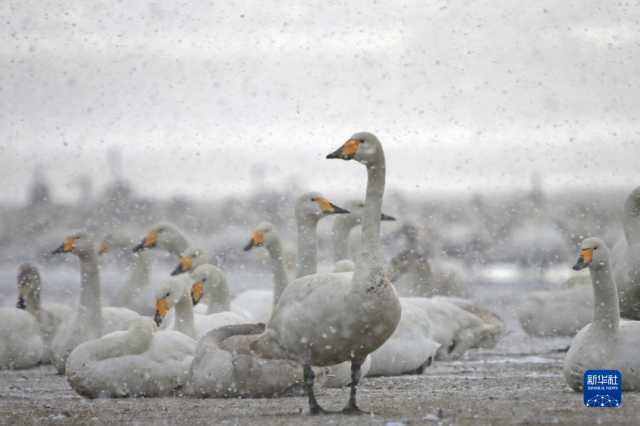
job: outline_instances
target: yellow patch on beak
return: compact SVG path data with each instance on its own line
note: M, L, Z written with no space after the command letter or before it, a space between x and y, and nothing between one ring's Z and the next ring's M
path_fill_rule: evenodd
M345 157L352 158L356 154L361 142L361 141L354 139L350 139L346 142L345 142L342 148L342 153Z
M168 301L165 296L162 298L157 300L156 305L156 318L157 316L161 320L165 317L169 309L169 306Z
M73 251L73 250L75 247L76 239L74 238L68 237L70 238L66 238L63 244L63 251L66 253Z
M147 235L145 236L143 244L145 248L150 248L154 247L157 243L158 237L158 232L156 231L149 231Z
M322 211L326 213L330 213L334 212L334 208L333 206L326 198L322 197L316 197L312 200L314 201L318 204Z
M191 292L191 294L192 302L194 306L198 304L202 297L204 293L204 285L203 281L199 281L192 285Z
M590 264L592 261L593 253L593 249L589 248L585 249L583 249L580 251L580 255L582 258L584 263L586 264Z
M101 255L102 255L108 252L109 250L109 245L104 241L102 241L99 246L98 249L98 254Z
M252 236L252 239L255 246L261 246L264 242L264 232L260 231L255 231Z
M188 256L182 256L180 259L179 264L181 273L182 272L186 272L191 270L193 265L192 259Z

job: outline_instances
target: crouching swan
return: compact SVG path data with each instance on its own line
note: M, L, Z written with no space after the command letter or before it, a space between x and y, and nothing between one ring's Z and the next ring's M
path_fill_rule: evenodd
M72 351L68 358L66 372L68 382L77 393L88 398L107 397L115 398L122 397L156 397L173 395L183 387L186 381L197 343L190 337L177 331L165 330L157 331L152 319L147 317L141 317L131 322L128 331L117 331L97 339L82 343Z
M588 238L582 241L579 258L573 268L577 270L589 267L592 282L594 301L593 322L582 329L574 338L565 359L563 372L567 384L575 391L582 391L584 371L590 369L616 369L622 372L622 389L629 391L640 391L640 357L636 354L640 344L640 321L621 321L617 289L612 276L609 251L605 243L600 238Z

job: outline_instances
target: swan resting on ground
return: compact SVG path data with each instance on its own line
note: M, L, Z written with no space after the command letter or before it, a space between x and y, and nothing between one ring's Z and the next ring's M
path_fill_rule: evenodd
M34 278L21 267L18 273L19 301L16 308L0 308L0 356L0 369L22 369L36 366L46 359L46 346L43 340L39 323L35 316L25 309L25 295L29 299L36 296L33 293L35 287L22 288L26 279Z
M613 369L620 370L622 377L622 389L628 391L640 391L640 358L637 353L640 343L640 321L621 321L616 284L612 277L609 251L605 243L600 238L588 238L582 241L579 258L573 268L578 270L589 267L592 281L594 305L593 322L582 329L574 338L565 359L563 372L567 384L575 391L582 390L584 372L589 369Z
M574 336L581 329L593 320L593 294L590 288L580 285L575 287L548 291L533 292L527 295L524 302L517 308L517 313L520 324L528 335L544 337L561 336Z
M359 133L354 135L340 148L327 157L331 158L354 159L366 166L368 177L362 235L362 246L363 254L359 257L353 277L345 273L312 274L297 279L290 283L282 294L265 331L250 346L260 357L293 360L303 364L303 377L311 414L320 414L324 411L316 400L313 387L315 376L311 365L327 366L351 360L351 380L349 401L343 411L347 413L361 412L356 403L356 391L360 376L360 369L367 356L381 346L394 332L400 320L401 306L393 286L385 276L380 238L380 216L385 183L385 161L382 146L376 137L369 133Z
M28 263L23 263L18 270L18 301L16 306L29 312L37 321L40 327L40 331L45 347L45 351L42 362L47 364L51 362L51 345L54 337L63 322L72 314L72 310L69 306L60 304L41 304L41 279L39 271L35 265Z
M59 374L64 374L67 357L76 346L86 341L98 338L109 332L120 330L126 330L134 319L139 318L138 314L126 308L102 307L101 300L99 271L95 246L93 239L85 232L79 232L68 237L61 246L54 250L52 254L65 253L72 253L79 257L81 279L80 300L75 313L70 315L60 327L52 342L52 361Z
M152 319L147 317L141 317L131 322L128 331L117 331L97 339L82 343L71 352L67 362L66 373L69 384L79 394L88 398L109 397L113 398L126 397L156 397L173 395L185 385L196 345L196 341L184 334L177 331L165 330L157 331Z

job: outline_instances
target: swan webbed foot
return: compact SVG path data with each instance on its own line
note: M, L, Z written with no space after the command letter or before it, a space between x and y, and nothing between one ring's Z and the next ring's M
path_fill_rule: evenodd
M351 400L345 407L342 411L343 414L348 415L372 415L372 413L365 411L361 410L354 402L352 405Z
M312 403L310 401L309 411L309 415L322 415L333 414L333 413L322 408L316 401L314 405L310 404Z

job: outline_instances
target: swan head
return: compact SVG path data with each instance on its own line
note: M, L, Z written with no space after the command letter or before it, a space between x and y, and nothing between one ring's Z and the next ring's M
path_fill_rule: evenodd
M18 294L19 294L16 306L19 309L26 309L27 294L34 294L38 296L40 292L40 286L41 280L38 268L34 265L29 263L19 265L17 277Z
M358 132L353 135L339 148L335 151L327 155L327 159L332 159L355 160L365 165L374 164L378 159L382 152L382 146L378 139L374 134L367 132Z
M602 269L607 267L609 260L609 251L607 246L604 241L599 238L591 237L592 238L587 238L582 241L580 249L580 253L576 263L572 268L577 271L589 267L593 269Z
M71 253L81 256L95 253L95 248L93 239L87 232L81 231L68 236L61 245L52 252L52 254Z
M191 287L191 295L192 303L194 306L198 304L202 298L205 292L205 285L208 281L213 280L214 276L222 273L216 267L210 264L202 264L194 269L191 274L191 278L193 283Z
M208 257L207 253L204 249L196 248L188 248L180 257L179 262L175 269L171 272L171 275L178 275L183 273L192 271L199 266L203 264L207 261Z
M319 193L315 192L310 192L302 195L297 199L295 206L295 214L297 219L306 220L304 219L317 220L328 215L337 214L343 214L350 213L349 211L332 203L326 198Z
M187 274L169 278L163 281L156 289L156 308L154 318L156 325L160 326L168 311L180 302L185 297L189 297L191 289L192 281L190 277Z
M251 238L248 244L244 247L244 251L248 251L255 247L259 247L268 246L279 237L273 225L269 222L263 222L257 226L252 234Z
M175 226L165 223L161 223L150 229L140 243L133 248L134 253L146 249L157 248L165 248L169 246L173 240L179 238L180 233Z

